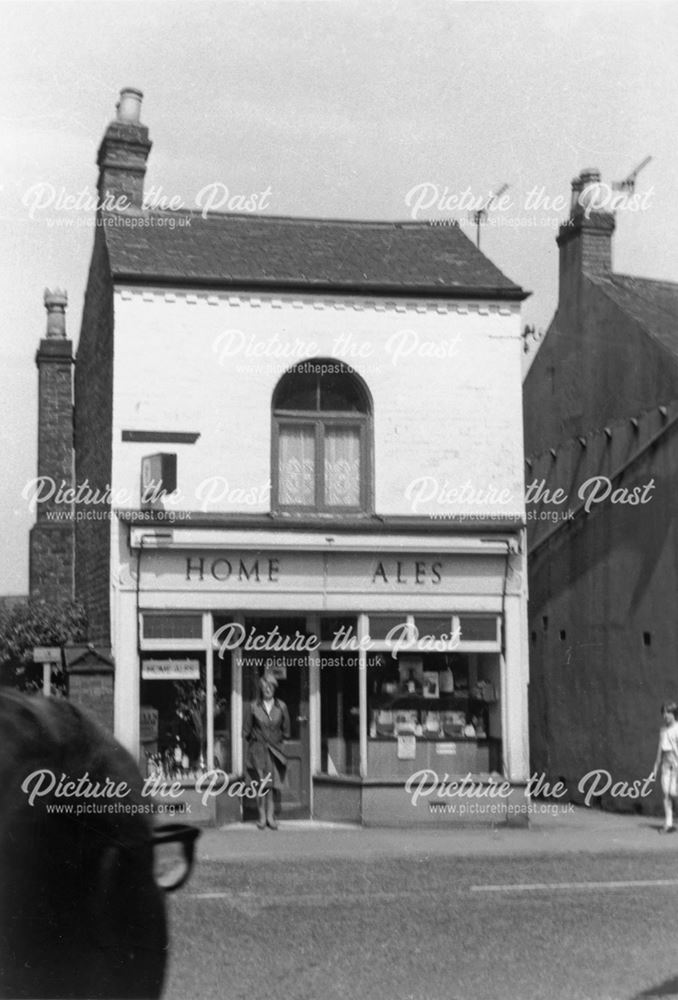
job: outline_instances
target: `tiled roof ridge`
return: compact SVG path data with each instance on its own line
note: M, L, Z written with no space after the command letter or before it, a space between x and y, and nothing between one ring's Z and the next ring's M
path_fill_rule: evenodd
M205 221L214 221L247 222L257 221L269 223L290 223L301 225L319 225L344 226L360 228L410 228L442 231L453 226L433 225L431 220L411 220L357 219L345 218L263 214L258 212L212 212L204 213L197 209L180 208L176 209L136 208L131 207L119 211L103 210L103 216L134 215L166 217L179 216L195 218ZM471 243L470 237L464 234Z
M675 363L678 351L676 346L674 328L678 321L678 284L612 273L608 275L586 275L589 281L630 318L634 320L650 339ZM662 288L676 297L675 308L654 296L643 295L638 287L633 286L630 281L642 283L648 286L648 291L653 290L658 293ZM672 332L668 338L662 328L667 322ZM624 301L623 295L629 296L631 301Z
M678 296L678 283L660 279L654 279L615 272L602 275L586 274L587 278L604 291L611 285L636 296L642 302L647 301L635 285L646 285L655 290L664 289ZM652 307L670 317L675 318L678 314L678 304L675 312L667 308L664 302L653 298L651 302ZM646 321L636 318L642 325L646 325ZM617 302L620 307L624 308L622 304Z
M678 282L671 281L667 279L657 279L618 272L612 272L610 276L611 280L620 279L625 282L628 281L637 282L661 287L678 292Z
M653 282L651 278L636 278L631 275L618 275L611 271L611 275L586 275L589 281L623 312L637 323L644 332L675 362L677 350L672 338L668 340L662 335L661 324L668 320L670 324L675 324L678 319L678 285L673 282ZM641 294L640 290L625 282L625 278L654 285L656 292L659 286L676 295L676 309L667 308L665 303ZM619 294L631 296L631 303L619 298ZM648 310L654 311L654 317L648 314ZM615 277L623 280L614 281Z

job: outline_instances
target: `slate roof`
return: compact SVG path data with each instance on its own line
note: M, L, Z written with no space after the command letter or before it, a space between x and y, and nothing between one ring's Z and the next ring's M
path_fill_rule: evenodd
M137 214L149 221L143 225L119 225L121 212L104 214L105 236L113 278L119 281L182 285L312 291L351 291L359 293L408 294L447 297L472 297L523 300L528 294L506 277L457 226L433 226L427 223L342 221L252 215L148 212ZM174 229L166 224L175 216Z
M29 595L0 595L0 612L11 612L15 606L23 604L29 600Z
M678 283L643 278L621 274L611 273L605 277L586 275L594 284L601 289L621 308L643 326L647 332L659 341L675 355L678 355Z
M111 647L97 648L92 644L85 645L78 644L71 646L65 646L64 651L68 673L108 672L113 670L114 662L111 655Z

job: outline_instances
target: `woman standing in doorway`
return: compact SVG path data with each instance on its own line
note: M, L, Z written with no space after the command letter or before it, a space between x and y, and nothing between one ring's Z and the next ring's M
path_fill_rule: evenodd
M274 676L266 674L259 679L259 697L250 706L249 714L245 721L244 736L248 744L247 766L251 779L258 781L258 786L270 774L270 781L264 793L257 796L258 817L257 828L264 829L267 825L274 830L278 827L275 817L275 792L279 792L284 782L287 764L287 758L283 748L283 741L290 738L290 720L286 704L275 697L277 682Z

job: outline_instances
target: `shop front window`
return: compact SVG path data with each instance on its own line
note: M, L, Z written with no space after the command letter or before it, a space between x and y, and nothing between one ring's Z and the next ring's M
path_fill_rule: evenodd
M167 781L193 782L210 767L220 767L228 771L231 762L230 725L231 667L229 658L225 662L215 657L213 690L214 736L211 761L208 747L206 662L204 652L154 651L142 656L140 691L140 723L141 765L147 775L156 775Z
M160 776L167 780L192 780L206 768L206 684L204 652L177 653L172 651L157 651L142 657L140 693L140 726L141 760L147 774Z
M391 652L381 655L377 663L373 654L368 661L368 776L375 779L406 775L424 767L439 768L441 758L445 757L444 766L449 773L483 773L501 769L501 721L499 709L499 654L454 653L399 653L393 656Z

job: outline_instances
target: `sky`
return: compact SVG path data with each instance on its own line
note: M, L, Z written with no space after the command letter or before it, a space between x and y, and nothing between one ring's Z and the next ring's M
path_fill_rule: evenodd
M60 210L58 196L96 197L96 152L122 86L144 91L142 118L153 140L145 186L195 209L206 189L231 196L256 195L270 214L334 218L399 219L422 218L457 219L475 239L468 211L453 211L443 199L464 194L478 203L507 183L503 207L493 209L481 231L481 248L511 279L532 293L523 308L523 323L545 330L557 302L557 225L566 217L571 179L584 167L599 167L604 183L623 180L647 155L653 158L636 179L637 207L619 206L614 244L615 271L678 281L678 180L676 162L678 4L648 2L418 2L414 0L252 0L248 2L100 2L96 0L1 3L0 73L4 98L0 114L0 264L3 315L0 338L0 594L27 594L29 511L21 490L37 473L37 372L33 357L45 328L43 288L59 286L68 290L67 328L76 345L93 236L93 210Z

